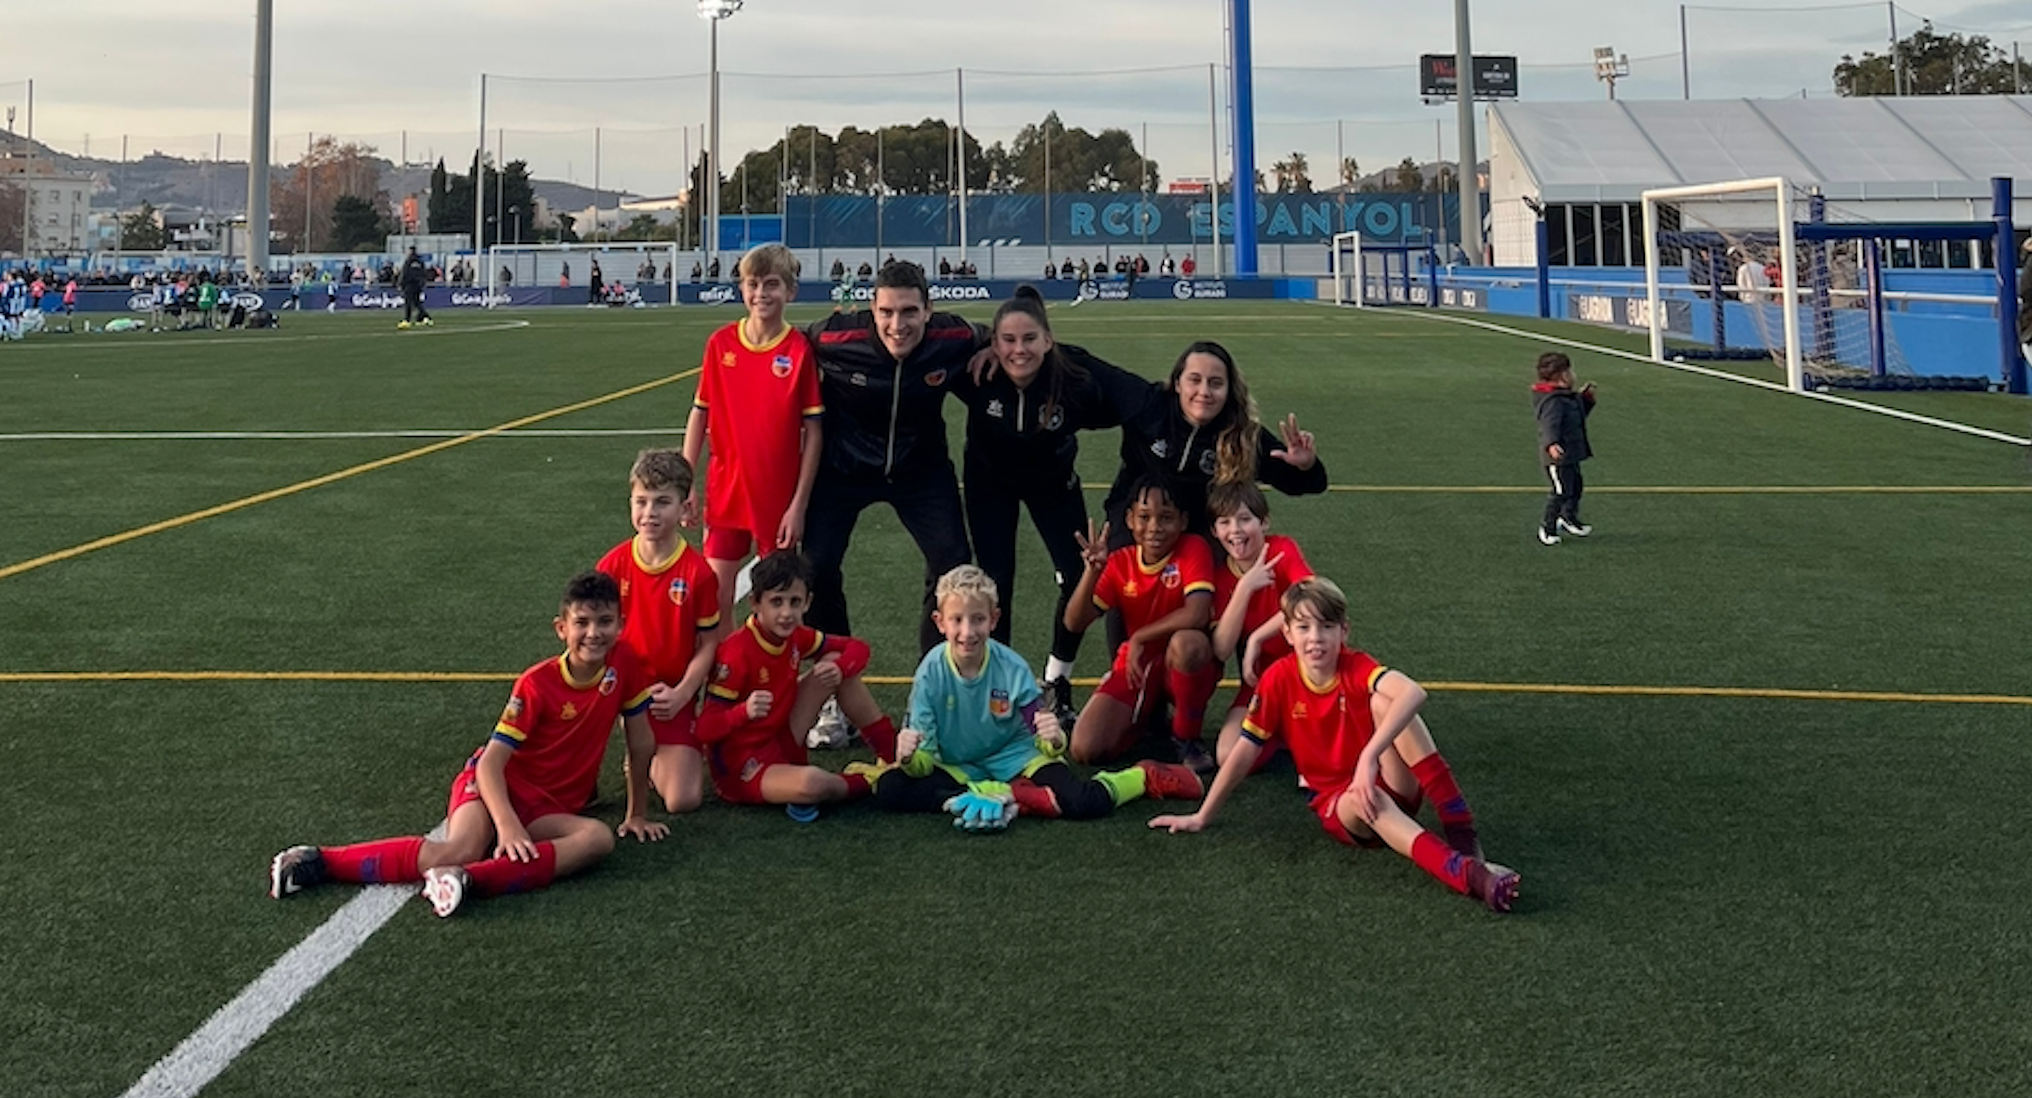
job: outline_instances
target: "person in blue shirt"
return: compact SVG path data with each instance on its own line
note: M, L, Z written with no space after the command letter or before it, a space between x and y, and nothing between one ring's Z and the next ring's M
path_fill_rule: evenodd
M873 786L875 802L885 810L903 812L955 811L947 804L969 793L1014 804L1024 814L1049 818L1090 819L1106 816L1120 805L1142 797L1191 800L1203 796L1204 785L1191 768L1145 760L1130 768L1081 779L1062 759L1067 735L1046 707L1031 667L1012 649L990 637L1000 613L996 585L981 568L964 564L944 574L937 583L934 620L945 640L926 653L914 676L906 727L898 736L897 765L883 771Z

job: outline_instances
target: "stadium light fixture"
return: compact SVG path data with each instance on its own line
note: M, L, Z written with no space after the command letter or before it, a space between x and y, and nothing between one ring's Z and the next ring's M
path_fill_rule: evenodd
M720 80L717 58L717 30L719 22L731 17L743 7L744 0L698 0L698 15L710 25L709 70L709 136L707 141L705 183L707 192L701 233L706 258L705 269L710 274L716 263L719 206Z
M1631 71L1627 54L1618 55L1612 47L1598 47L1593 50L1594 69L1597 80L1607 83L1608 99L1612 101L1616 99L1616 82L1620 79L1628 77Z

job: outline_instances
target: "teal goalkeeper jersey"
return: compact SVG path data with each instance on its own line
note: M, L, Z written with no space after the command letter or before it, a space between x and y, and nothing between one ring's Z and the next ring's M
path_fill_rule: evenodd
M1041 696L1030 667L1014 650L990 639L982 673L971 679L961 677L948 654L948 646L942 642L926 654L914 676L907 726L925 735L924 749L945 766L965 773L972 780L1012 780L1038 755L1033 733L1023 719L1023 709Z

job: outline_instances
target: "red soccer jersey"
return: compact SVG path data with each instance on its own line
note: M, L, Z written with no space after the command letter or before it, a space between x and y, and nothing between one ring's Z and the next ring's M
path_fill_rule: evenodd
M1295 655L1280 659L1262 674L1243 724L1243 734L1261 745L1277 738L1289 748L1304 786L1314 790L1329 790L1348 783L1360 753L1375 732L1371 702L1375 685L1388 670L1363 651L1343 650L1336 675L1323 685L1311 683Z
M809 761L804 744L789 732L789 715L797 699L800 663L823 653L827 647L827 636L807 626L799 626L782 645L768 640L753 619L720 643L708 689L708 701L697 732L716 759L735 759L775 744L773 757L802 766ZM760 720L749 722L744 708L750 695L762 689L772 692L771 711Z
M1270 535L1265 538L1264 556L1280 558L1272 568L1273 583L1251 594L1237 651L1242 651L1248 637L1280 611L1282 594L1292 585L1315 574L1294 540L1281 535ZM1216 566L1214 580L1214 613L1216 622L1224 615L1235 593L1239 579L1246 568L1230 557L1223 566ZM1292 651L1289 645L1280 634L1267 639L1263 647L1264 664Z
M620 641L640 659L651 683L675 684L681 679L697 649L697 636L718 625L718 581L702 554L680 539L676 554L660 568L653 569L644 564L639 549L639 539L631 539L609 551L597 564L598 570L614 578L620 587L623 630Z
M613 726L620 715L641 713L648 706L650 682L630 650L617 644L605 667L585 682L572 680L562 655L533 666L518 677L492 738L515 749L505 771L511 784L540 793L563 805L581 806L591 800Z
M1214 569L1209 544L1198 535L1183 534L1170 556L1148 567L1142 563L1140 547L1133 545L1112 552L1093 591L1093 603L1103 611L1120 607L1126 631L1133 633L1183 607L1188 594L1214 592Z
M695 406L705 412L710 450L706 479L706 525L745 530L765 545L773 544L780 521L795 494L801 463L801 432L804 421L823 415L819 369L807 336L792 326L768 346L749 345L738 321L716 331L706 343Z

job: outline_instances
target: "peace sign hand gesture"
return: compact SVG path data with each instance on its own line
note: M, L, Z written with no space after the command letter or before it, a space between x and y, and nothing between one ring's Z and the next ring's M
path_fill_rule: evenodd
M1087 524L1087 532L1083 535L1076 532L1074 536L1080 549L1083 562L1087 569L1097 571L1105 568L1109 552L1107 547L1109 527L1104 520L1097 528L1090 518Z
M1271 457L1278 459L1302 471L1311 469L1317 460L1313 434L1299 428L1295 414L1288 414L1283 421L1281 435L1285 447L1271 451Z

